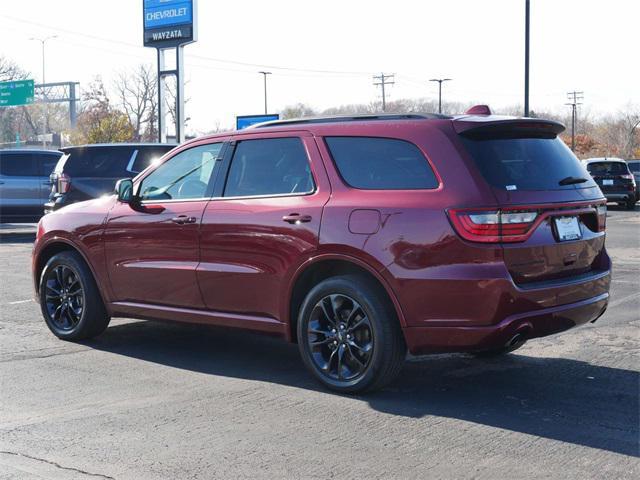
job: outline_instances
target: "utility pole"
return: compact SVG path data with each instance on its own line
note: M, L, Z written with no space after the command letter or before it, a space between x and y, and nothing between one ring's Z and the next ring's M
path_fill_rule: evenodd
M565 104L572 107L572 134L571 150L575 152L575 139L577 119L577 105L583 104L577 101L584 99L583 92L574 91L572 92L568 92L567 95L568 99L572 102Z
M386 75L382 73L378 76L373 77L374 82L373 85L377 86L381 86L382 96L382 109L384 113L386 110L386 96L385 85L394 85L394 74Z
M41 42L42 52L42 85L45 85L45 44L47 41L59 37L56 35L52 35L45 37L40 38L38 37L32 37L28 40L33 40ZM48 108L48 103L45 103L45 111L43 117L43 127L42 136L43 147L46 147L46 142L45 137L47 128ZM45 89L43 87L43 97L46 101Z
M453 79L447 78L443 78L445 79L431 79L428 81L433 82L438 82L439 86L439 96L438 109L438 113L441 114L442 112L442 83L447 81L451 81Z
M266 116L268 114L267 101L267 75L269 75L273 73L271 72L265 71L261 71L257 73L259 73L263 75L264 79L264 112Z
M530 0L526 0L525 7L525 51L524 94L524 116L527 117L529 116L529 68L530 46Z

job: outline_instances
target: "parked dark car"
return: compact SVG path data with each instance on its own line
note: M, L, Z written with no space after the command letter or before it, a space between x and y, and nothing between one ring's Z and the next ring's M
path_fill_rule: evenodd
M615 202L629 209L634 209L637 200L636 193L636 182L627 164L623 159L615 158L591 158L584 161L585 166L604 194L609 202Z
M57 151L33 149L9 149L0 151L0 222L37 222L43 213L43 205L47 201L51 187L49 176L61 156L61 152Z
M344 393L381 388L398 374L408 349L413 355L434 352L471 352L489 356L513 351L529 339L550 335L599 318L608 306L611 262L605 248L606 199L574 155L557 136L565 127L553 121L492 116L487 113L451 117L439 115L387 115L274 122L250 129L204 137L183 144L137 178L118 181L116 195L73 205L40 220L33 256L33 278L45 322L55 335L66 340L82 340L102 333L113 316L192 322L264 332L297 342L303 362L323 385Z
M632 160L628 160L627 162L630 172L634 176L634 180L636 185L636 201L640 200L640 159L636 159Z
M133 177L177 145L171 144L126 144L97 144L67 147L60 149L63 154L50 177L52 187L49 194L49 198L45 205L45 213L49 213L70 204L98 197L113 192L116 181L121 178Z

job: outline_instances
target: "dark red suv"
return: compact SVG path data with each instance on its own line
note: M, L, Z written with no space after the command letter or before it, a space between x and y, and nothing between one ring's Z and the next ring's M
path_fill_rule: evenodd
M41 219L33 255L33 275L44 319L55 336L73 341L101 334L112 317L172 320L246 329L273 334L298 343L303 362L324 385L344 393L380 388L398 374L407 353L458 352L497 354L512 351L527 340L559 332L579 324L595 321L607 309L611 264L605 248L605 199L595 182L557 136L565 127L548 120L494 116L477 107L475 113L452 117L432 115L398 115L280 121L237 132L204 137L181 145L131 180L119 181L116 195L68 206Z

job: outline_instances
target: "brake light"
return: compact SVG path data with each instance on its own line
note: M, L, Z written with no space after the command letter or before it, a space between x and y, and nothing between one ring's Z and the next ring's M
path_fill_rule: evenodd
M71 180L69 176L63 173L64 174L61 174L57 175L56 182L56 189L58 193L66 193L70 190Z
M466 210L449 210L448 215L454 227L460 236L469 241L488 243L505 242L518 242L526 239L538 215L537 211L492 210L488 211Z
M601 232L605 231L606 227L606 216L607 208L606 204L596 205L596 209L598 221L598 231Z

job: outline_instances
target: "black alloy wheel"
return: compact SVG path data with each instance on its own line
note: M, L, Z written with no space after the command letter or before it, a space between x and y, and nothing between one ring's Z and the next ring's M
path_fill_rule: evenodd
M309 291L299 310L297 325L298 344L302 359L308 370L326 387L341 393L358 393L382 388L393 380L400 371L406 357L406 346L395 309L385 290L379 283L367 276L358 274L348 274L331 277L321 281Z
M84 289L79 274L73 270L70 266L64 265L59 265L48 271L44 284L44 296L46 309L50 322L62 331L69 331L76 327L81 319L85 302L85 296Z
M307 342L316 366L329 377L335 380L352 380L362 374L368 366L372 356L374 345L373 330L369 319L360 304L350 297L342 294L325 295L314 307L307 328Z

